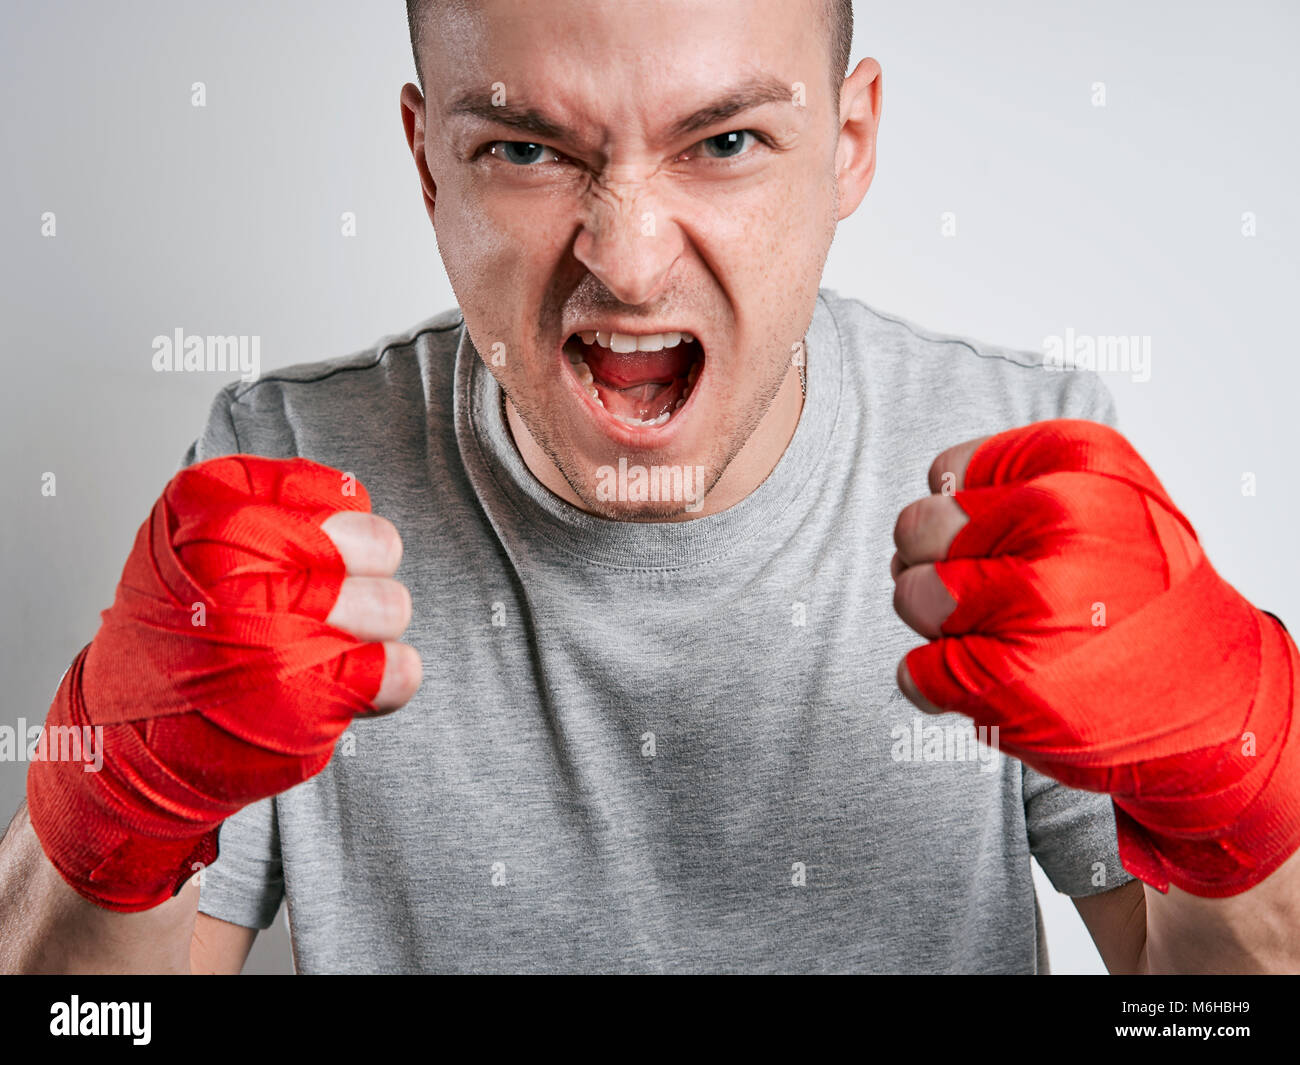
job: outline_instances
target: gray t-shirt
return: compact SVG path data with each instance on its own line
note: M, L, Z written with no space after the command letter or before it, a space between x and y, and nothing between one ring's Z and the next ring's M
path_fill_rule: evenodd
M895 688L896 662L921 640L892 612L892 529L900 508L927 492L926 469L944 446L1032 421L1070 415L1114 424L1113 400L1096 374L1043 369L1041 356L930 333L824 289L807 336L808 397L793 439L771 476L736 507L682 523L617 523L593 517L553 497L529 472L510 439L499 388L476 354L458 312L446 313L351 357L291 368L225 388L187 462L236 452L307 457L356 475L405 540L400 577L412 591L415 616L406 638L422 655L426 679L413 701L397 714L353 723L324 772L286 793L243 810L221 828L219 859L203 876L200 910L227 921L265 929L286 900L298 972L539 971L1041 972L1047 968L1029 858L1034 854L1057 889L1076 897L1114 888L1131 879L1119 864L1110 798L1066 788L975 742L968 718L920 716Z

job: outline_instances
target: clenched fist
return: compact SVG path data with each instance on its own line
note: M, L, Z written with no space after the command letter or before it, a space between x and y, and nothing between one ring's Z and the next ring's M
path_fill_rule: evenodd
M929 471L931 495L905 507L896 523L893 571L898 616L931 643L911 651L899 665L898 684L923 711L960 711L984 726L998 726L1003 749L1070 786L1110 793L1115 802L1121 859L1132 874L1163 891L1171 884L1206 897L1234 895L1258 883L1300 846L1300 739L1295 714L1300 655L1278 619L1252 606L1214 571L1188 521L1128 441L1113 429L1088 421L1055 419L968 442L940 454Z
M207 461L183 470L171 481L137 536L111 608L103 612L101 628L66 673L47 720L46 730L73 727L95 736L103 759L100 773L75 760L34 760L27 780L31 824L52 863L75 890L101 907L124 912L147 909L168 899L194 872L215 858L218 826L241 807L294 786L322 770L354 715L389 712L406 703L419 685L422 667L414 649L398 641L412 616L409 592L393 577L401 558L401 540L392 524L372 514L365 488L346 475L303 459L276 460L240 455Z

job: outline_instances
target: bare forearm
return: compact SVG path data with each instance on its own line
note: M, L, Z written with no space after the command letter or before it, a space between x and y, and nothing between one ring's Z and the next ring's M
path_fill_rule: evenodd
M1264 881L1242 894L1220 899L1196 897L1172 887L1167 895L1146 887L1146 945L1143 970L1152 973L1300 973L1300 852L1294 854Z
M122 914L103 909L82 898L67 885L45 855L31 825L24 802L0 844L0 973L189 973L191 944L199 894L194 884L187 885L176 898L143 913Z

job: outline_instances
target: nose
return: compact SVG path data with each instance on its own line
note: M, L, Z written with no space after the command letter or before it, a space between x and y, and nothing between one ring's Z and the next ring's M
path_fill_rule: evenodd
M683 244L682 234L662 202L643 180L603 181L589 192L582 227L574 243L574 255L619 301L631 305L641 305L652 301L662 290L674 264L681 255Z

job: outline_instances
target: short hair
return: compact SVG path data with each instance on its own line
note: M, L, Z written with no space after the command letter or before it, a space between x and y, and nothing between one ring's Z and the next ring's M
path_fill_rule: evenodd
M853 0L823 0L823 15L828 29L831 86L838 101L842 82L847 74L852 44L854 19L853 12ZM427 19L429 9L434 0L406 0L408 26L417 75L422 91L424 82L419 52L419 43L423 27ZM443 3L447 0L436 0Z

